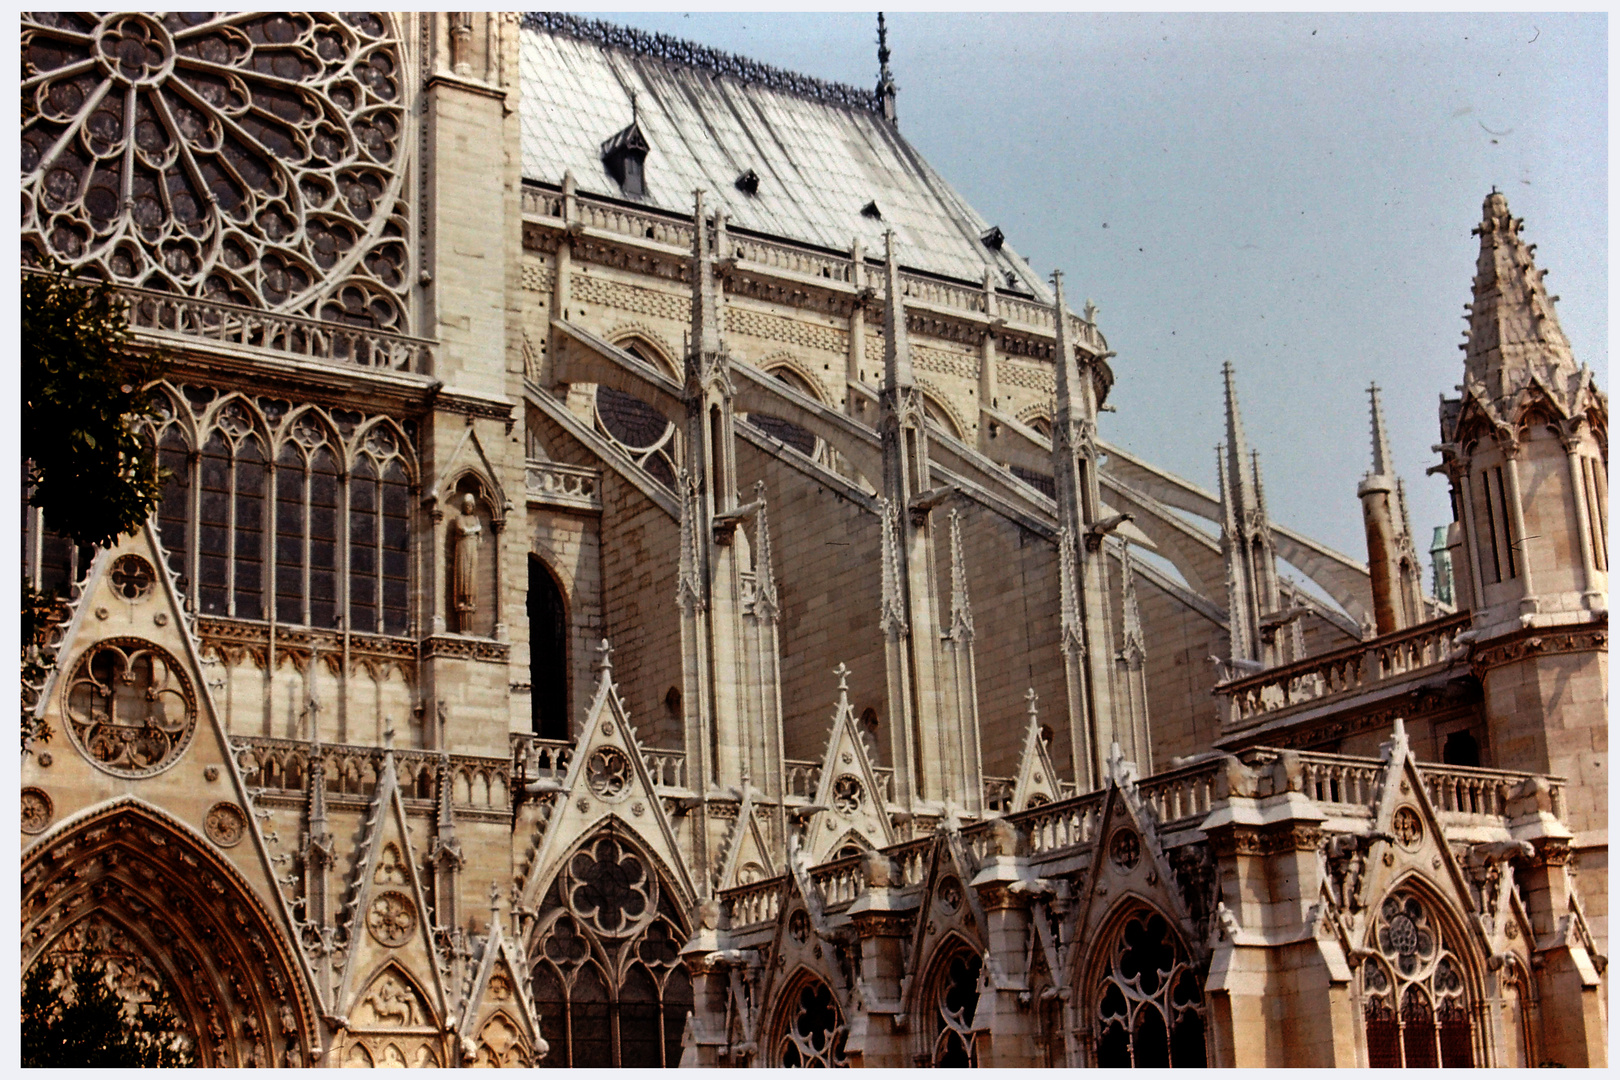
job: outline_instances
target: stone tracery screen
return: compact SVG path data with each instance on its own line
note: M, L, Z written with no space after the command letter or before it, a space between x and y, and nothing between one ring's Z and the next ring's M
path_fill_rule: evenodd
M678 953L687 935L671 898L655 870L627 844L610 834L601 834L579 848L548 891L529 950L535 1003L542 1019L543 1035L552 1048L546 1063L562 1067L674 1067L679 1063L685 1019L693 1004L692 985Z
M1428 900L1403 889L1389 895L1380 906L1374 936L1376 955L1363 962L1361 976L1364 1021L1369 1066L1396 1068L1446 1067L1467 1068L1475 1065L1474 1040L1463 961L1453 952Z
M1096 1034L1096 1065L1103 1067L1205 1067L1207 1060L1201 979L1176 933L1160 914L1145 910L1126 919L1109 944L1099 983L1094 989Z
M409 333L408 297L411 272L403 48L386 17L369 13L33 13L22 15L22 224L24 261L83 267L116 283Z

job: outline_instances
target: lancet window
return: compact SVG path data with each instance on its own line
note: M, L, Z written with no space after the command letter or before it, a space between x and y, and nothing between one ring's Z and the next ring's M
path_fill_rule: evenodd
M160 535L182 586L200 614L324 628L396 635L408 633L411 562L411 447L401 432L382 422L368 426L360 415L341 411L330 416L313 407L295 411L285 402L234 397L216 403L213 390L189 387L182 407L161 391L155 392L157 458L167 477L157 515Z
M674 1067L679 1063L685 1019L693 1004L692 985L678 953L686 934L676 906L655 871L630 845L612 834L602 834L587 842L571 858L546 895L529 951L535 1004L542 1017L543 1036L551 1046L549 1062L562 1067Z
M1201 980L1181 940L1161 914L1145 910L1130 916L1119 926L1107 948L1102 969L1093 990L1097 1063L1098 1067L1206 1067L1207 1061Z
M789 421L762 412L748 415L747 422L753 427L808 456L816 456L820 440L807 430ZM768 374L800 393L819 401L821 396L804 378L789 368L771 369Z
M1474 1042L1464 965L1439 925L1431 902L1406 889L1388 895L1379 909L1372 942L1375 953L1362 964L1361 984L1369 1066L1390 1068L1474 1067Z
M982 960L964 947L938 965L930 993L925 1000L925 1031L930 1032L930 1044L918 1064L936 1067L978 1067L977 1033L974 1022L979 996L978 986Z
M847 1029L835 998L825 983L816 978L806 978L796 990L787 996L777 1036L773 1042L769 1066L786 1068L803 1067L839 1068L849 1067L844 1051Z

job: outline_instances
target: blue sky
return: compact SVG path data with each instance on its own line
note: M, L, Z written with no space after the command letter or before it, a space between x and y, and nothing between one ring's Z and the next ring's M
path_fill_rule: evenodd
M1354 489L1370 458L1365 387L1378 381L1420 539L1450 518L1444 482L1423 474L1437 459L1437 398L1461 380L1461 334L1478 242L1469 233L1492 184L1506 192L1544 269L1574 351L1608 388L1607 16L1603 14L1124 15L895 12L888 15L901 131L1044 274L1062 267L1072 306L1095 299L1119 376L1103 436L1205 486L1214 487L1214 445L1221 439L1220 364L1234 363L1251 445L1260 450L1272 517L1364 559L1366 551ZM591 13L595 17L676 35L826 79L869 85L876 79L875 14Z

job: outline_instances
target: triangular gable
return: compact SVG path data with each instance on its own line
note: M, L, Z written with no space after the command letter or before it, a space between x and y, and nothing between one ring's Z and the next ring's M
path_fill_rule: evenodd
M1396 717L1391 738L1380 747L1387 761L1373 817L1372 835L1376 838L1369 848L1355 898L1345 898L1358 914L1351 931L1357 936L1353 943L1360 946L1386 893L1409 877L1418 878L1452 907L1482 957L1493 955L1492 944L1479 917L1470 878L1449 844L1412 755L1402 719Z
M449 1015L448 998L418 868L421 859L411 843L392 751L391 731L369 810L361 852L355 867L345 911L348 947L336 1000L343 1015L352 1015L364 992L374 984L378 972L390 963L401 968L426 989L426 1006L436 1012L436 1023Z
M499 472L488 456L474 426L469 424L435 478L432 486L423 499L438 502L449 496L446 486L458 473L470 466L489 487L489 493L493 503L491 510L497 520L503 519L513 506L499 481Z
M459 1029L459 1039L465 1063L482 1067L534 1067L550 1050L541 1034L539 1015L529 994L528 980L519 974L527 969L521 952L504 933L497 906L491 912L490 926L478 967L464 997L466 1003Z
M725 853L718 871L716 889L723 890L777 875L770 847L761 831L755 801L755 790L748 784L738 809L737 819L726 839Z
M43 768L37 751L23 755L20 784L46 792L73 792L78 805L69 819L52 822L24 848L51 841L66 825L110 800L133 795L196 829L231 863L275 918L287 941L300 941L298 926L273 864L270 843L260 825L206 674L192 616L186 612L178 584L155 528L149 521L134 533L121 536L113 546L97 552L79 589L56 649L57 661L36 703L35 715L48 721L53 731L51 766ZM184 710L188 717L183 735L172 740L169 752L146 764L102 750L93 760L68 715L66 703L82 661L103 644L132 657L144 647L162 651L147 654L171 669L158 678L170 685L157 696L169 703L167 719ZM294 949L311 1000L322 1001L307 953Z
M1057 778L1045 742L1042 738L1036 706L1038 699L1032 688L1026 695L1028 706L1028 720L1023 750L1008 812L1013 813L1038 805L1059 801L1062 797L1059 791Z
M611 819L626 827L660 863L678 893L679 906L690 908L698 893L686 866L686 861L644 761L641 749L612 679L612 667L604 644L600 679L579 738L523 886L522 906L533 909L577 842L594 834Z
M1083 950L1090 948L1124 897L1131 896L1158 910L1172 921L1191 952L1198 957L1208 946L1174 883L1177 879L1160 843L1152 816L1138 798L1131 767L1119 759L1117 745L1109 763L1110 774L1098 820L1095 851L1076 896L1074 928L1065 967L1072 972L1085 958Z
M842 663L837 670L839 677L839 697L829 734L813 806L818 809L808 820L803 849L812 866L828 860L851 831L869 847L888 847L897 841L882 799L882 790L848 698L847 669Z

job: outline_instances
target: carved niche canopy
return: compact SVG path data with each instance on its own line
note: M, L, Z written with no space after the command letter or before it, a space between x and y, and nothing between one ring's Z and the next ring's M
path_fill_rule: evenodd
M22 14L22 119L21 158L23 260L86 268L117 283L408 333L407 300L411 263L406 198L403 50L387 18L372 13L32 13Z

